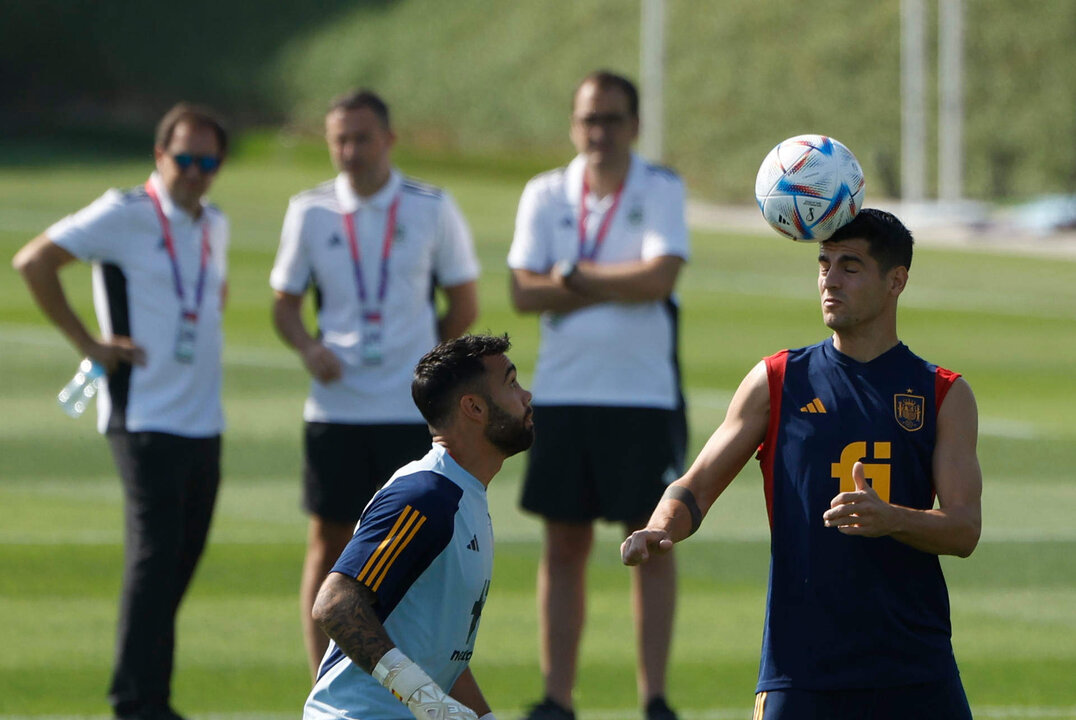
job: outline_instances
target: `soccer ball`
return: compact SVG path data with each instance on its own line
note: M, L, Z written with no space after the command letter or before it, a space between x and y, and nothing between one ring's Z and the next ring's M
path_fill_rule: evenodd
M828 238L839 228L853 219L861 207L864 193L864 176L858 161L847 147L835 139L821 135L806 134L788 138L773 148L763 161L756 177L755 194L758 205L766 221L779 233L794 240L820 242Z

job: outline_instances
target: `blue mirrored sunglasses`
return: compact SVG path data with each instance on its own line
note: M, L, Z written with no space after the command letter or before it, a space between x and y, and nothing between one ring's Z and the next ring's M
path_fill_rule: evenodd
M184 154L175 154L171 156L177 166L181 171L185 171L194 164L202 174L211 174L216 172L219 168L221 163L221 158L214 156L200 156L183 153Z

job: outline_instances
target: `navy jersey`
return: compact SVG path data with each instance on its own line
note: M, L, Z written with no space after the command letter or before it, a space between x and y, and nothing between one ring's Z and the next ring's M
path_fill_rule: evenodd
M937 411L957 375L918 358L902 343L866 364L839 353L829 338L823 343L766 357L770 397L770 425L760 452L771 530L770 579L758 691L794 688L812 690L890 687L939 680L957 673L951 645L948 595L938 558L888 537L872 538L849 536L824 526L823 515L838 492L855 490L851 471L856 460L864 462L866 478L883 500L910 508L932 509L935 496L932 475Z
M353 537L331 571L355 578L376 594L375 612L396 646L448 692L469 663L475 644L480 617L489 590L493 557L493 537L484 485L454 461L444 447L436 444L426 456L401 468L375 496L364 510ZM405 706L363 669L356 666L331 642L304 710L305 720L352 718L356 720L391 720L410 716Z

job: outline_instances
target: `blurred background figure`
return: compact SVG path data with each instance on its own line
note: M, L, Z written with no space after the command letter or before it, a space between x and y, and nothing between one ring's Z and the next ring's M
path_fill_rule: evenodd
M272 318L282 339L297 351L312 380L304 411L304 507L310 516L307 552L301 579L300 609L311 675L315 674L329 641L309 616L319 585L351 537L357 519L375 491L402 464L425 455L429 445L428 428L410 398L411 368L439 340L460 336L473 323L478 311L476 283L479 271L471 233L454 200L445 191L404 177L390 162L395 139L386 102L367 89L341 95L332 104L325 119L326 141L339 176L291 199L284 222L279 249L270 281L275 293ZM317 333L311 333L304 324L302 306L306 291L312 288L317 304ZM437 317L434 289L439 289L445 298L444 313Z
M515 233L509 255L512 301L520 312L541 314L541 341L534 379L536 422L542 427L528 460L521 505L544 519L544 548L537 581L541 663L546 697L531 709L528 720L555 720L574 717L572 692L585 613L585 573L597 518L622 524L626 534L642 526L667 484L680 474L687 428L677 359L678 309L671 293L689 252L682 181L673 171L649 164L631 151L639 131L638 93L629 79L602 70L586 76L573 95L570 136L578 154L567 167L545 173L528 182L519 204ZM649 720L668 720L675 717L665 702L665 678L676 593L675 565L671 553L633 571L633 602L638 640L638 690Z
M229 230L225 215L204 199L227 152L227 134L212 110L183 103L172 108L158 124L154 154L157 168L143 186L125 192L111 190L84 209L57 222L19 251L14 261L39 306L79 352L108 372L99 402L98 428L106 435L125 490L125 560L115 664L109 696L117 718L125 720L175 720L180 717L170 708L176 613L204 548L220 480L222 347L222 314L226 293L226 254ZM100 337L90 333L68 302L57 271L75 259L93 263L93 287Z

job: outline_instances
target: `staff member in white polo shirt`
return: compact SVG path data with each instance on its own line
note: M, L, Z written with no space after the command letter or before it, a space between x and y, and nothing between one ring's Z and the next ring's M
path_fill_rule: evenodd
M143 186L125 192L110 190L92 204L55 224L20 250L14 261L40 307L79 351L107 369L107 380L99 399L99 429L107 435L125 490L125 562L115 666L109 698L118 719L173 720L180 717L169 707L176 613L205 544L220 478L222 312L226 291L227 219L204 198L227 151L227 134L210 110L181 103L168 112L158 124L155 147L156 170ZM102 337L92 335L69 305L59 278L59 268L77 259L93 263L94 301Z
M406 178L390 164L394 138L387 105L373 92L359 89L333 101L326 118L326 135L331 158L340 175L292 198L284 222L279 250L271 276L274 322L284 341L297 350L313 380L304 411L305 426L304 507L310 515L307 550L300 587L300 608L311 673L315 674L329 641L313 621L310 613L318 588L351 537L358 518L369 499L400 465L425 455L430 446L429 430L410 397L411 369L440 340L462 335L477 316L476 278L480 274L470 231L453 199L444 191ZM306 329L301 312L304 295L312 286L317 306L317 335ZM434 290L439 287L446 299L444 314L437 318Z
M538 578L541 667L547 696L530 710L530 720L574 719L572 695L585 606L585 572L596 518L622 524L626 535L643 526L667 485L680 475L686 434L677 358L677 313L671 294L688 252L683 183L675 173L648 163L630 151L639 127L637 91L623 76L602 71L589 74L575 90L570 136L579 154L567 167L541 174L528 183L520 201L508 263L512 272L512 299L518 311L540 313L541 340L534 380L534 409L539 432L529 456L521 506L545 518L545 543ZM658 566L632 575L639 654L638 680L640 699L650 720L676 718L665 702L665 678L675 600L675 568L672 555L665 555Z

